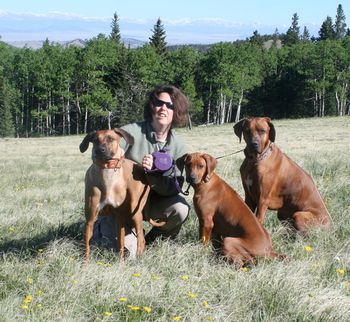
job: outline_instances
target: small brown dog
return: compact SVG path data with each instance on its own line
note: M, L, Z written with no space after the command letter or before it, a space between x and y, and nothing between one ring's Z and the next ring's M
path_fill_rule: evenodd
M145 241L143 227L143 218L142 211L146 203L149 192L149 187L146 181L143 168L134 162L123 157L124 152L119 143L122 136L129 144L133 144L133 137L121 129L117 128L113 130L101 130L86 135L80 145L80 150L82 153L87 150L90 142L93 142L93 151L92 155L93 163L86 172L85 181L85 213L86 221L84 237L85 247L85 259L88 260L90 255L90 247L89 243L93 233L93 227L98 215L110 215L115 217L116 221L118 237L118 247L121 258L124 258L125 236L125 227L135 228L137 237L137 255L142 254L145 248Z
M242 134L246 143L245 154L245 159L242 164L240 169L241 177L245 193L245 201L253 212L256 210L256 215L261 224L264 222L265 214L267 209L278 210L278 219L292 225L296 230L305 233L308 228L314 226L319 226L330 227L330 217L325 205L311 177L301 168L281 151L274 143L276 134L275 129L269 117L255 118L243 119L234 125L234 131L241 141Z
M217 175L213 172L217 163L217 159L207 154L193 153L191 154L186 154L177 160L177 165L181 171L185 167L186 177L186 181L190 183L194 189L194 193L193 202L199 222L199 235L203 243L207 245L211 240L221 246L221 253L226 258L240 267L249 262L253 262L257 256L264 256L272 258L280 257L273 251L271 239L268 233L262 226L254 215L235 190Z

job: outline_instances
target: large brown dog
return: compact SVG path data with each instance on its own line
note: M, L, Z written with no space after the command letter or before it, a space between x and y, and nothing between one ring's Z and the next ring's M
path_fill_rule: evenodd
M263 223L267 209L278 210L278 219L291 225L297 230L304 234L309 227L320 226L330 227L330 216L320 195L311 177L301 168L281 151L274 143L276 134L275 129L269 117L254 118L244 119L234 125L234 131L241 141L242 134L247 146L244 151L246 157L241 166L240 171L243 185L245 192L245 201L253 212L256 210L256 215L261 224Z
M190 183L194 190L193 202L199 222L199 237L206 246L211 239L217 247L222 241L221 248L222 254L230 261L239 266L243 266L246 262L253 262L257 256L265 256L273 258L279 256L272 249L272 244L270 236L235 190L217 175L213 172L217 163L217 159L207 154L194 153L190 154L186 154L177 160L177 165L182 171L185 166L186 177L186 181Z
M124 153L119 143L122 136L129 144L133 144L133 138L126 132L120 129L112 130L100 130L86 135L80 145L80 151L85 152L88 148L90 142L93 142L93 151L92 155L93 163L87 171L85 178L85 211L86 223L84 236L85 248L85 259L88 260L90 253L90 247L89 243L93 233L93 227L98 215L108 215L115 216L118 236L118 248L120 253L120 257L124 258L125 236L125 231L126 227L135 228L137 237L137 256L143 253L145 246L142 211L145 205L149 191L149 187L146 182L143 168L134 162L123 157Z

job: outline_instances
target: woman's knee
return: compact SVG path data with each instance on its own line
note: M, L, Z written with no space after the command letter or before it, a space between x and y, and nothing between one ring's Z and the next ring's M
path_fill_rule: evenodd
M178 223L181 224L185 222L188 217L190 208L188 204L180 202L178 202L173 205L174 211L174 216L176 216Z

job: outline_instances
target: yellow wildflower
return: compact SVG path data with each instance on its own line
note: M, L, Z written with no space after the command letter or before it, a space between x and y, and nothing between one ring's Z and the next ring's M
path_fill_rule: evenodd
M239 269L243 272L247 272L250 270L246 267L243 267Z
M128 305L127 307L131 309L132 310L137 311L141 309L139 306Z
M311 252L313 250L311 246L307 245L308 246L304 246L304 250L307 252Z
M102 314L105 316L109 316L107 317L112 316L112 312L109 312L107 311Z
M33 278L29 277L27 279L27 283L29 284L33 284Z
M76 285L78 282L77 280L72 280L72 284Z
M172 320L175 321L179 321L183 318L180 316L174 316Z
M209 305L207 301L203 301L203 303L202 301L203 305L205 308L209 308Z
M139 273L135 273L131 275L134 277L139 277L142 275Z
M34 298L30 295L28 295L24 298L23 303L31 303L33 299Z
M127 298L126 297L122 297L118 299L120 300L118 301L123 302L127 302Z
M196 298L198 295L197 294L192 292L188 292L187 295L191 298Z
M150 307L144 306L143 309L146 313L151 313L152 311L152 309Z
M29 306L27 305L22 305L21 308L25 310L29 309Z
M345 270L343 269L337 269L336 272L341 275L344 275L345 274Z
M189 280L189 276L187 275L183 275L179 277L183 280Z

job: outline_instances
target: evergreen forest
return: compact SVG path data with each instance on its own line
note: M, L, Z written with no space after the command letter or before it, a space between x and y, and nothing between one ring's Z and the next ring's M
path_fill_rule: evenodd
M24 137L81 134L97 129L118 127L127 123L143 119L143 105L148 93L156 84L169 83L180 88L188 97L191 102L190 119L193 125L234 122L245 116L264 115L273 118L285 118L341 116L350 114L350 34L341 5L338 5L334 19L328 16L320 27L317 37L311 37L307 28L299 26L298 14L293 15L290 26L286 33L280 35L277 29L273 35L260 35L258 31L244 41L225 42L208 45L193 45L167 46L165 27L159 17L152 31L148 42L137 48L127 48L122 41L117 12L113 15L110 35L101 34L85 41L85 46L63 46L46 39L41 49L16 48L0 41L0 136Z

